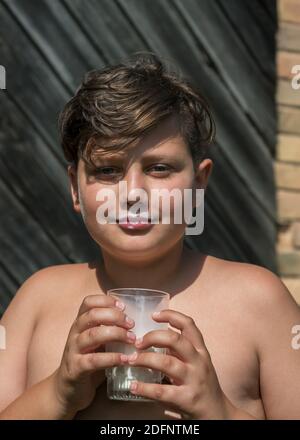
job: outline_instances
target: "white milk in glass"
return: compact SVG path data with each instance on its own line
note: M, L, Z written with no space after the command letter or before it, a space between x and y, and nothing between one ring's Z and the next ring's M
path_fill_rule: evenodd
M123 302L126 306L124 313L135 321L135 326L129 329L136 334L136 338L142 337L147 333L153 330L168 329L168 323L159 323L153 320L151 316L153 312L168 309L170 296L168 293L156 290L133 288L122 288L109 290L107 294L111 295ZM133 380L136 380L148 383L161 383L164 376L164 374L159 371L148 368L128 365L121 365L105 369L105 373L107 378L107 394L109 398L114 400L143 401L153 401L150 399L146 399L141 396L135 395L130 392L130 385ZM105 344L106 352L117 352L129 355L135 352L151 351L154 352L166 353L166 348L154 347L150 347L147 349L139 350L131 343L117 342L110 342Z

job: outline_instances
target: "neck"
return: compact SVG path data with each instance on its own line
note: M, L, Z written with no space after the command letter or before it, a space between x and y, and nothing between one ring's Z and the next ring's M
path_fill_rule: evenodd
M183 247L183 241L179 241L170 249L163 254L149 260L131 261L116 257L102 249L103 263L103 269L106 281L106 289L122 287L126 288L135 287L163 290L171 284L179 274L183 264L187 250Z

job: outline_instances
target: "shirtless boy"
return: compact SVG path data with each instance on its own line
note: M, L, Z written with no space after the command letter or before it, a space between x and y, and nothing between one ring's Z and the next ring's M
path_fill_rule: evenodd
M148 59L136 57L136 64L117 65L87 75L81 87L65 108L60 118L60 128L64 153L69 162L68 171L74 210L82 215L88 231L101 250L99 260L90 263L55 265L38 271L25 281L16 294L3 316L1 323L6 329L6 350L0 350L0 419L285 419L300 418L300 351L292 345L293 327L300 324L300 310L292 296L277 276L265 268L250 264L228 261L185 248L183 243L186 223L153 224L147 230L125 229L119 224L100 224L96 217L97 208L103 203L96 200L98 189L112 188L119 199L118 181L126 181L128 191L142 187L150 196L153 188L205 189L213 166L205 152L213 137L213 124L209 110L199 92L184 80L166 71L154 55ZM112 297L106 295L107 289L116 287L142 287L170 292L170 306L155 319L169 323L169 330L156 330L145 335L141 344L127 337L128 330L134 334L134 324L126 322L126 309L119 308ZM153 402L126 402L109 400L106 395L105 368L128 363L162 371L167 379L161 384L138 383L135 393L150 398ZM130 342L140 349L154 346L167 348L167 354L140 352L136 360L122 360L120 353L106 353L103 348L108 341ZM129 199L121 202L129 208L133 201Z

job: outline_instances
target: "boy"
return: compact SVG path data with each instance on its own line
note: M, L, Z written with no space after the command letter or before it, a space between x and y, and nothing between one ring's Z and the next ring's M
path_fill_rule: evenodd
M74 210L81 215L90 234L101 249L102 258L94 262L53 266L40 270L25 281L11 302L1 321L7 332L7 348L0 352L0 419L70 419L74 418L99 419L288 419L299 417L300 401L300 353L292 343L294 325L300 324L299 307L278 277L268 270L255 265L228 261L185 248L183 242L186 224L173 222L174 204L170 204L171 222L154 224L137 216L139 227L128 214L127 223L121 224L117 214L117 223L100 223L96 212L103 202L97 196L100 190L112 189L118 202L125 209L130 207L133 200L122 195L118 186L120 181L126 182L128 194L142 189L151 198L154 189L205 190L212 167L212 161L204 156L214 136L214 125L208 106L197 89L165 68L155 55L133 57L122 64L89 73L60 116L60 129L63 149L67 159ZM170 308L152 319L169 323L169 330L149 332L140 344L135 340L134 323L126 321L126 309L105 294L108 288L131 287L151 288L170 292ZM106 395L105 367L130 363L162 371L166 378L163 384L146 384L139 382L133 393L151 398L154 402L126 402L109 400ZM152 346L167 347L167 354L139 353L136 359L124 359L120 353L105 353L103 344L114 340L135 344L139 350Z

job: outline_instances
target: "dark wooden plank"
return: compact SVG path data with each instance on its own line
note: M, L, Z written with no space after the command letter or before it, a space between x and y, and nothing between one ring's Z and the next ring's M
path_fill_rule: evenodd
M203 235L187 238L190 243L193 241L199 249L208 249L214 255L230 259L237 259L240 261L246 261L265 266L276 272L276 262L274 258L275 251L276 231L276 225L264 212L259 209L248 188L232 179L228 179L228 173L231 172L229 163L216 151L212 156L215 165L212 176L205 195L205 225ZM235 244L238 244L238 249L235 249Z
M48 237L43 228L29 212L9 185L2 178L0 182L0 191L1 195L0 208L4 214L1 218L1 230L5 230L5 234L2 233L0 237L1 249L4 264L13 270L16 278L20 282L28 274L41 267L46 266L49 260L55 261L59 264L65 261L61 253Z
M72 16L75 17L81 28L89 38L93 45L101 48L104 57L107 63L119 62L121 58L132 52L145 49L145 41L137 36L136 32L127 18L122 15L116 1L106 0L91 0L88 2L83 2L80 0L63 0L64 5ZM79 47L79 50L84 50L84 47Z
M5 65L7 74L7 91L28 118L30 122L49 147L55 153L58 160L64 163L61 149L58 144L57 121L58 114L65 102L69 99L70 95L65 87L49 67L28 38L20 28L6 6L1 4L1 24L2 34L1 43L2 63Z
M217 154L213 157L215 166L213 171L214 179L208 186L206 199L206 203L213 208L218 218L218 221L226 226L226 230L223 235L219 235L217 240L224 240L225 233L230 235L232 241L236 241L242 250L238 253L242 255L244 250L247 257L240 260L265 265L275 270L276 264L274 257L275 251L274 247L276 240L276 224L263 210L259 208L248 187L238 183L238 180L228 179L228 175L231 167L229 162ZM257 243L264 244L258 247Z
M226 19L240 40L249 56L253 57L260 70L269 81L272 89L275 87L276 67L275 59L276 45L276 41L275 37L277 29L277 19L273 20L271 16L266 11L263 4L258 0L246 1L242 2L239 0L215 0ZM276 3L272 0L272 4ZM270 96L274 94L273 92Z
M7 268L3 265L2 260L0 263L0 290L1 288L0 295L0 319L18 289L19 283L15 276L15 275L12 271L14 270L13 267Z
M259 0L259 2L265 10L267 15L269 15L270 19L273 23L277 21L277 1L275 0ZM250 4L253 1L251 0ZM257 14L258 16L258 13Z
M43 141L27 122L24 117L8 98L2 97L2 107L5 111L6 115L5 119L6 129L0 136L0 171L2 178L6 178L7 182L12 182L13 188L31 211L35 213L36 217L60 250L65 260L78 261L95 255L94 249L80 217L72 210L69 183L67 176L66 168L61 167L56 159L47 148Z
M233 95L242 111L246 113L251 118L252 122L259 131L260 136L266 140L266 147L273 145L273 135L275 127L273 93L275 87L261 75L257 65L245 50L238 36L230 24L221 12L217 3L209 0L203 0L199 2L196 0L188 0L184 4L178 0L174 1L184 18L216 67L219 71L220 79L223 83ZM257 96L260 97L260 106L257 105ZM182 29L178 24L177 29ZM273 109L273 114L269 112ZM210 26L213 21L214 25ZM165 2L161 3L165 6Z
M29 2L21 2L17 0L3 0L6 8L14 18L21 30L25 33L28 40L27 44L32 45L49 68L59 79L69 93L73 93L78 86L84 73L88 70L103 67L105 61L101 53L100 46L90 44L90 40L82 31L77 24L81 25L80 21L76 22L66 9L63 2L59 0L46 1L32 0Z

